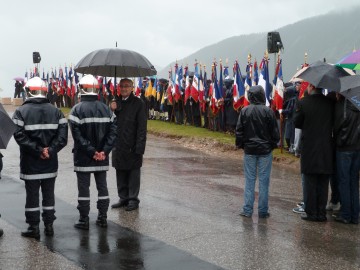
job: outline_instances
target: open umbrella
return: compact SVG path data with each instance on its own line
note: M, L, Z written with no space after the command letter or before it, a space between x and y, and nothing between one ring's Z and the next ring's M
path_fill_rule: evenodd
M298 77L298 76L304 72L308 67L309 66L306 66L302 68L295 73L290 80L290 82L294 83L297 82L301 82L304 80Z
M336 91L340 91L340 78L346 76L351 75L347 71L340 67L333 65L321 61L317 61L309 65L307 69L302 72L298 77L310 83L318 88L323 88Z
M360 70L360 50L357 50L347 55L340 60L337 64L339 66L353 70Z
M0 102L0 124L1 122L0 129L0 149L4 149L6 148L9 141L13 134L16 129L16 125L15 125L10 117L5 110L2 104Z
M79 61L75 67L75 71L79 73L97 75L111 77L142 77L147 76L156 75L157 71L147 58L140 54L136 52L129 50L114 48L107 48L94 51L88 54Z
M17 81L24 81L24 78L20 77L15 77L14 80Z
M340 93L342 95L350 101L356 108L360 110L360 75L355 75L353 76L348 76L341 78L340 79L341 86Z

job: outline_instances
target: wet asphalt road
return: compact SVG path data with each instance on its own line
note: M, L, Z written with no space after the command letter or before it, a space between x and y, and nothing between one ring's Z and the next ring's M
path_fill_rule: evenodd
M80 231L73 228L74 221L78 218L76 177L72 169L71 147L72 143L71 136L68 146L59 153L60 165L56 186L56 211L57 219L54 224L55 234L53 238L42 235L40 241L25 239L20 236L20 231L26 228L24 213L25 189L22 181L18 180L19 168L18 146L12 138L7 150L1 150L5 157L4 162L3 178L0 182L0 227L4 228L5 234L0 240L0 269L204 269L360 269L360 226L335 223L328 214L329 221L325 223L312 223L304 221L291 210L301 198L301 186L299 173L273 167L269 201L271 217L265 220L259 219L256 214L250 219L238 216L242 204L244 181L241 164L235 160L204 155L149 135L142 174L141 201L139 210L132 212L110 208L108 213L109 225L108 229L99 228L95 226L97 192L93 181L91 188L91 224L89 232ZM111 203L117 202L115 173L112 168L108 174L108 184Z

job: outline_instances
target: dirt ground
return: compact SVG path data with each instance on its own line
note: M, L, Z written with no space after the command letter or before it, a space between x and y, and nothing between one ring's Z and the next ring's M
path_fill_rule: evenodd
M161 137L172 142L194 150L197 150L207 154L212 155L234 159L241 160L243 159L243 149L236 149L235 145L233 146L228 145L220 143L214 140L208 139L191 138L191 139L180 136L175 136L164 133L156 132L150 132L148 133L158 137ZM274 155L273 162L274 165L288 168L288 169L300 171L300 159L286 154L282 155ZM287 151L283 150L284 154Z

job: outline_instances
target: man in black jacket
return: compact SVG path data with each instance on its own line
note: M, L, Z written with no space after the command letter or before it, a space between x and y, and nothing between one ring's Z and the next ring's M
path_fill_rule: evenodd
M26 200L25 211L26 221L29 225L27 231L22 232L22 236L40 239L39 228L40 217L39 196L39 192L40 186L42 191L42 215L45 226L45 235L50 236L54 235L53 222L56 218L54 205L55 205L54 189L58 166L58 159L57 154L67 143L68 128L66 119L61 111L50 104L48 99L46 98L48 87L39 77L34 77L27 82L25 86L29 97L22 106L17 109L13 116L13 120L17 127L14 137L20 148L20 179L25 180L26 196Z
M112 102L111 107L114 111L117 117L117 137L114 150L112 156L112 166L116 168L116 173L118 193L120 199L118 203L112 205L112 208L126 207L125 210L130 211L137 209L139 204L138 198L140 187L140 168L142 167L143 155L145 151L147 128L147 119L144 102L133 94L133 82L129 79L125 78L120 81L120 91L121 95L118 100Z
M236 128L236 147L244 149L244 169L245 179L244 202L243 210L240 215L246 217L251 217L253 213L253 206L255 198L255 183L258 173L259 183L259 195L258 212L259 218L268 218L270 215L268 211L268 195L272 162L272 150L276 148L280 137L276 118L274 113L270 108L265 106L265 91L261 85L250 87L248 94L250 105L242 109L239 116Z
M302 129L301 142L302 147L301 154L301 172L304 176L305 210L306 214L303 214L301 218L305 220L322 222L327 220L326 215L326 207L328 195L328 187L331 174L333 174L334 161L333 157L334 153L334 144L332 135L333 129L334 109L334 105L333 101L322 94L322 89L317 88L310 83L307 90L309 95L298 102L294 117L294 123L296 128Z
M99 84L95 77L91 75L86 75L81 79L79 83L81 94L81 102L74 106L70 113L69 122L74 142L74 170L77 174L78 188L78 208L80 215L79 221L74 224L76 228L87 230L89 229L90 195L90 174L94 173L98 195L97 207L98 211L98 217L95 223L101 227L107 227L107 214L109 203L109 197L106 179L106 172L109 168L109 153L111 152L116 136L116 121L115 117L107 105L102 102L98 101Z
M346 224L351 223L358 224L359 220L359 181L360 159L360 133L359 129L360 125L360 111L354 105L338 93L338 100L335 106L334 133L336 144L336 154L337 176L341 205L340 214L335 217L335 220Z

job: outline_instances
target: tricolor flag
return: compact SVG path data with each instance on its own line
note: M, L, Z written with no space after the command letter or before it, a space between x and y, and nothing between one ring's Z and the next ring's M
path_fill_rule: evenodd
M252 65L249 61L246 67L246 76L244 84L245 92L243 106L245 107L249 105L250 103L248 99L248 92L250 88L252 85Z
M259 79L258 70L257 61L255 60L253 67L253 83L254 85L258 85Z
M142 77L138 78L137 79L135 92L135 96L140 97L141 95L141 91L143 86Z
M234 68L234 76L233 95L233 107L235 110L239 110L242 106L243 108L244 102L245 88L243 83L242 78L240 67L237 61L235 61Z
M260 73L258 85L260 85L264 88L266 99L266 106L270 106L271 94L271 86L269 80L268 61L267 59L263 58L259 68L260 69Z
M277 78L275 88L274 98L275 108L281 113L283 108L283 104L284 88L283 78L282 69L282 60L280 59L278 64L277 73Z
M195 63L195 70L191 87L191 92L190 94L193 100L197 103L199 100L199 76L198 63Z
M176 62L175 67L175 77L174 81L172 85L172 90L175 101L176 102L178 102L181 97L181 82L183 75L183 70L181 65L179 68Z
M157 91L158 83L157 78L155 78L153 87L152 88L151 97L152 95L155 99L157 96Z

